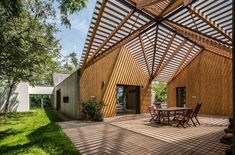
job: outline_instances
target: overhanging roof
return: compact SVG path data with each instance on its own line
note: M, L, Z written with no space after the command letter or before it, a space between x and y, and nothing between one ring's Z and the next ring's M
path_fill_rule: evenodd
M223 0L217 1L197 0L147 0L98 0L94 12L81 60L80 65L84 68L94 63L118 47L125 45L143 70L151 79L155 79L167 82L175 76L196 56L204 49L211 52L230 58L231 57L232 23L232 0Z

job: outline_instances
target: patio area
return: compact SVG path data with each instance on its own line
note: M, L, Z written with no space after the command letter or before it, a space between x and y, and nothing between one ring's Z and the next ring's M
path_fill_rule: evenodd
M64 122L60 124L63 130L76 146L82 154L175 154L209 154L213 155L218 154L225 154L224 152L228 145L220 143L220 139L224 134L223 130L227 127L228 121L226 117L199 116L199 121L202 123L196 127L178 128L173 126L157 124L153 122L149 122L150 116L146 114L141 115L131 115L119 116L112 118L106 118L104 122L97 123L73 121Z

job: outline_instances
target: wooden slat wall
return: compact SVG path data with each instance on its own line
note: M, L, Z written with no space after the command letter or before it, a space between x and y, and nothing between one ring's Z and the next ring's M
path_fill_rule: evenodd
M147 112L147 108L150 104L151 100L151 91L149 82L149 78L147 76L137 63L134 58L128 50L124 47L116 50L97 62L86 69L85 69L80 81L80 91L81 101L88 100L92 96L96 97L97 101L103 100L106 104L104 109L104 113L105 117L111 117L116 115L116 85L119 84L129 85L142 86L141 91L141 113ZM105 81L105 84L103 88L101 87L102 81Z
M108 55L103 59L102 59L94 64L85 69L81 77L80 82L80 101L82 102L87 100L91 98L91 96L95 96L96 100L99 101L101 100L104 92L106 88L108 80L111 75L113 67L114 67L115 61L117 58L120 49L118 49ZM106 84L102 88L102 81L105 81Z
M201 114L222 115L232 115L232 84L231 59L226 58L209 52L204 51L196 57L187 67L170 82L168 84L168 106L176 106L176 87L186 87L186 107L194 107L195 103L199 101L203 103L202 108L200 112ZM196 95L196 99L191 97Z

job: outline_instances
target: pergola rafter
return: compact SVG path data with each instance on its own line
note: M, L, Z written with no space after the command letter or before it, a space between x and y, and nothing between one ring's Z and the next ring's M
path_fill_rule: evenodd
M150 67L147 59L146 51L144 47L143 41L141 35L139 35L139 39L141 43L141 47L143 52L143 54L145 61L147 69L148 69L149 77L151 77Z
M182 71L196 58L201 52L203 52L204 49L202 48L197 54L193 56L192 60L187 62L184 66L181 66L178 71L175 72L175 73L168 82L170 82ZM182 65L183 65L183 64L182 63Z
M194 46L196 45L194 44L192 44L192 45L186 54L183 59L180 63L173 75L172 78L176 77L175 76L179 71L187 58L192 51Z
M95 63L116 49L125 46L132 55L136 61L150 79L151 80L155 78L166 82L170 80L175 76L200 53L202 49L223 56L227 58L231 58L231 16L230 12L231 8L230 4L232 0L223 0L224 3L216 1L210 2L203 0L151 0L147 1L137 0L97 0L97 5L93 17L81 61L83 69ZM222 12L228 11L229 17L225 17ZM224 9L217 13L218 9Z
M89 61L93 61L92 60L95 56L107 43L114 35L127 21L130 17L134 14L135 10L131 10L128 14L118 25L109 35L106 39L99 47L93 54L89 59L88 62L89 64Z
M220 33L230 41L232 41L232 39L227 33L222 30L221 30L217 27L209 22L207 19L207 17L203 18L203 17L199 15L200 14L188 7L187 8L188 10L197 17L207 24L214 29Z
M105 0L102 4L99 11L99 16L98 14L94 29L93 30L93 31L90 41L88 45L87 50L88 51L90 51L92 45L93 39L94 41L95 35L97 30L101 19L102 13L104 11L106 4L108 0ZM83 62L81 69L82 69L81 73L85 67L86 63L89 53L90 52L86 52L88 53L85 53L84 64Z
M200 36L201 37L208 38L208 41L210 39L212 41L223 44L224 45L231 46L231 44L217 39L215 38L213 38L204 34L199 31L186 27L183 26L175 22L170 20L165 20L169 23L171 23L178 26L179 27L184 28L182 29L187 29L189 31L196 33L196 35Z
M205 48L206 49L214 53L218 54L218 52L220 52L219 54L224 56L227 57L231 57L231 48L226 47L218 44L213 41L209 40L202 36L200 36L192 31L186 29L186 28L178 26L172 23L165 22L166 24L170 26L179 34L185 35L186 36L195 43L196 41L197 45L198 45Z
M160 61L160 63L159 63L155 72L156 75L158 71L159 72L161 65L162 67L163 61L164 61L167 54L171 46L171 44L173 41L176 35L176 34L175 32L170 41L170 42L167 47L166 50L163 55Z
M157 45L158 31L159 28L157 24L156 29L155 39L154 46L154 50L152 60L152 69L151 76L153 79L154 68L155 58L156 52L157 48L156 50Z
M155 71L157 72L155 72L153 77L156 78L167 65L175 55L182 47L186 42L188 40L184 39L177 48L170 56L166 61L166 62L162 64L163 65L159 68L160 69Z

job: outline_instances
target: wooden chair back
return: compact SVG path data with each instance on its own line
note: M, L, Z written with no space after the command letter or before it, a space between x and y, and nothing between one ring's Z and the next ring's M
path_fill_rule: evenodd
M184 115L184 119L186 119L190 118L193 112L193 110L191 109L187 109L185 114Z
M148 110L151 115L155 114L155 111L154 106L150 106L149 105Z
M192 114L192 117L197 117L198 114L202 105L202 103L197 103Z

